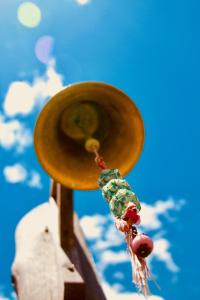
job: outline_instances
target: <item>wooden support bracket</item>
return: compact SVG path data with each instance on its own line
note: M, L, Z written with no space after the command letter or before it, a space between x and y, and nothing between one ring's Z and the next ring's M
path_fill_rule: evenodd
M76 267L74 261L76 261L76 265L78 265L78 258L76 254L75 242L73 214L73 191L65 187L60 184L53 181L51 185L51 195L55 200L57 204L59 213L59 223L60 243L62 248L67 256L68 261L64 269L64 279L65 283L64 300L76 300L85 299L85 283L82 277Z
M68 266L66 266L65 277L65 295L64 300L106 300L105 296L100 285L94 266L92 258L86 244L79 222L78 217L74 214L73 207L73 191L69 189L54 181L52 181L51 188L51 195L57 203L59 211L60 242L62 247L66 254L69 260Z

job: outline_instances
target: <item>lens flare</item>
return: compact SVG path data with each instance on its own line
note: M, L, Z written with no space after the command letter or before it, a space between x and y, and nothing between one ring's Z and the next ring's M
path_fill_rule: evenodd
M33 3L31 2L24 2L18 7L18 11L17 14L19 22L26 27L32 28L36 27L40 24L41 18L41 12L39 7Z
M48 64L50 61L52 57L52 53L54 42L54 38L51 36L42 36L37 40L35 48L35 54L39 61L40 61L45 64Z
M89 3L91 1L89 0L77 0L77 3L80 5L84 5Z

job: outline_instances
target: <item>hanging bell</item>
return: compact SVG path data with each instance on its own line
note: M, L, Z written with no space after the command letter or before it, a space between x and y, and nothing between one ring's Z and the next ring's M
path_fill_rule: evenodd
M143 146L144 138L144 128L141 116L134 102L124 93L120 90L108 84L96 82L83 82L68 86L49 100L39 115L35 128L34 139L35 148L39 161L48 174L59 183L71 189L88 190L96 189L99 172L98 168L94 165L94 158L92 154L85 150L84 145L88 139L93 138L99 141L100 145L100 152L111 169L112 168L118 167L122 175L126 175L136 163L140 155Z

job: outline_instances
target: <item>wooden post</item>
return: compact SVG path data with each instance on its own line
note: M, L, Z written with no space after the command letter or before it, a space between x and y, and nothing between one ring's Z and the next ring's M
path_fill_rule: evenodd
M70 249L74 246L75 240L73 225L73 192L72 190L65 187L60 184L57 184L57 196L56 201L58 206L59 212L59 222L60 238L61 246L65 252Z
M57 203L59 211L59 218L60 240L61 246L65 252L67 256L71 262L71 267L68 266L68 271L65 278L65 285L64 300L106 300L105 296L102 290L98 280L97 274L96 274L93 261L84 239L84 238L79 222L78 217L74 214L73 207L73 191L65 187L58 183L56 184L53 180L51 187L51 194L54 198Z

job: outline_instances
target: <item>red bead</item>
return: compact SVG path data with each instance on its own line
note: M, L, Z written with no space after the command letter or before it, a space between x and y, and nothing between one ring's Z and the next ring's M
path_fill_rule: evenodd
M144 258L146 257L152 252L153 248L153 240L152 242L151 238L144 234L139 234L133 239L131 244L131 248L134 254L138 256L139 257Z
M122 218L127 221L130 225L135 224L140 224L140 217L137 213L137 210L134 204L131 203L127 208Z

